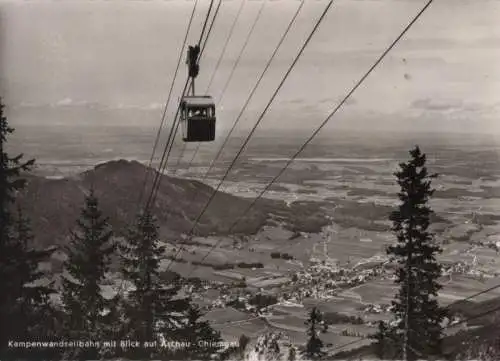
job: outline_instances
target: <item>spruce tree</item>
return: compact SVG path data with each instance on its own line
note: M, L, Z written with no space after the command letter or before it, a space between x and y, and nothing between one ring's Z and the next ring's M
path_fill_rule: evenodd
M325 354L322 350L323 346L322 340L318 336L320 326L323 320L321 312L315 307L311 310L307 324L309 325L308 332L309 339L306 345L305 352L305 356L312 358L316 358Z
M213 355L222 350L221 343L222 340L219 332L213 330L207 321L200 321L202 314L196 305L190 305L185 322L185 324L179 332L181 336L181 342L185 342L190 345L180 353L175 355L178 358L186 359L189 358L195 360L208 360Z
M399 345L399 349L395 357L410 360L420 359L440 355L442 332L441 323L445 316L444 310L438 305L437 294L441 287L438 282L442 270L436 259L441 250L434 240L434 235L429 231L430 219L433 212L428 204L430 198L434 191L431 187L431 180L438 175L429 174L426 167L426 157L417 146L409 152L411 159L405 163L400 163L400 170L395 173L400 189L398 196L401 202L397 210L391 213L390 219L393 223L392 230L397 235L397 243L387 248L387 253L395 259L398 265L396 283L401 286L393 303L393 312L397 322L395 328L389 331L395 345Z
M157 342L159 347L144 347L125 349L121 350L127 357L136 358L149 358L167 354L172 350L160 346L165 341L171 341L176 336L176 332L180 329L185 318L185 313L189 308L189 301L183 298L176 298L181 288L180 278L177 274L168 284L160 278L160 261L163 257L165 249L160 245L158 228L155 217L148 211L139 215L135 225L130 229L125 241L121 248L121 253L123 268L122 272L124 279L132 284L132 290L125 295L125 316L126 320L123 326L122 333L125 338L138 341L142 346L146 342Z
M243 334L239 337L238 344L238 352L240 357L243 358L248 345L250 342L250 338L244 334Z
M297 353L296 349L294 345L290 345L288 350L287 361L296 361L297 357Z
M29 219L24 214L22 208L18 206L17 214L14 224L14 233L17 240L22 246L23 251L29 261L25 261L19 262L18 272L22 275L25 275L23 280L25 287L23 296L19 301L19 310L16 320L16 325L24 327L25 334L29 339L36 340L57 340L60 335L62 318L61 312L51 303L50 296L56 293L54 286L54 282L49 281L46 274L39 269L39 263L50 258L50 252L32 249L28 246L33 243L34 238L31 228ZM56 349L36 349L36 348L23 353L28 353L30 358L49 358L53 359L60 356L60 350Z
M371 337L375 340L374 348L375 346L375 354L379 359L383 360L388 358L388 355L392 355L391 354L392 349L391 336L385 322L383 321L379 321L377 332Z
M112 232L107 217L103 216L93 189L91 189L88 195L86 195L80 218L77 221L77 230L71 233L72 239L70 244L67 248L68 258L64 265L67 273L63 279L62 299L66 315L65 326L67 333L66 337L73 340L84 340L93 342L106 340L109 335L102 334L106 328L106 313L110 310L112 302L103 296L100 288L110 267L110 261L116 247L112 239ZM96 359L102 351L102 347L86 347L71 350L70 354L73 358L84 359Z
M5 151L9 135L13 133L14 129L10 127L4 114L4 106L0 98L0 284L2 291L0 295L0 358L18 357L29 354L34 359L33 353L25 350L8 348L8 341L23 341L30 340L43 336L50 336L44 332L51 328L44 322L50 322L50 313L48 309L48 297L53 291L49 285L44 286L33 284L43 276L37 270L40 261L48 256L46 252L33 250L33 239L27 219L19 209L17 216L13 213L17 195L25 189L26 179L22 178L24 172L29 172L34 164L34 160L22 161L23 154L12 157Z

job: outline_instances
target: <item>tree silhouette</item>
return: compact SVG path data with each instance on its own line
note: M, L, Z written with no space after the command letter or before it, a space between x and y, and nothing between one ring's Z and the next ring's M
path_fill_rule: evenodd
M85 196L84 205L82 209L80 219L77 220L77 230L71 233L72 240L67 248L68 258L64 266L67 273L63 279L62 286L62 299L66 316L65 327L68 339L77 340L102 341L108 339L109 335L104 334L107 322L106 315L112 306L113 302L103 296L100 288L110 267L111 258L116 249L116 245L112 241L112 232L107 218L103 216L93 189L91 189L89 194ZM69 351L72 358L82 359L97 358L104 350L99 347L86 347Z
M306 322L309 326L308 330L308 334L309 338L304 352L307 357L314 358L320 357L325 354L322 349L323 348L323 344L322 340L318 337L319 332L323 319L321 312L315 307L310 312L308 321Z
M4 106L0 97L0 284L2 291L0 295L0 358L34 357L34 353L26 349L13 349L8 347L8 341L21 341L32 340L45 336L50 336L50 319L52 315L49 303L49 295L54 292L50 284L40 284L43 274L38 271L38 266L41 261L49 256L48 252L32 250L33 237L28 220L24 215L20 207L16 215L13 211L17 196L24 190L26 183L23 173L31 171L34 165L34 159L22 162L23 154L12 157L5 151L9 135L13 133L14 129L10 127L4 114Z
M222 349L220 333L213 330L207 321L201 321L202 314L197 306L191 305L187 313L185 323L177 333L176 338L180 338L180 341L190 345L179 353L175 355L177 359L181 359L208 360Z
M398 195L401 202L397 210L391 213L390 219L393 223L392 229L397 237L397 243L387 248L387 253L396 260L398 266L396 283L401 285L395 300L392 302L394 315L397 321L395 328L389 331L393 343L400 346L395 357L411 360L440 355L442 334L441 323L445 315L444 310L438 306L437 293L441 287L437 281L441 274L441 268L435 257L441 252L440 246L435 243L433 234L429 232L430 218L433 212L427 204L434 191L431 187L431 180L438 175L429 174L426 167L426 157L417 146L409 152L411 159L405 163L400 163L400 170L394 174L401 189ZM385 335L378 335L379 339Z
M121 254L123 267L122 271L125 279L131 283L133 289L125 295L125 322L123 326L123 334L126 338L139 341L141 343L155 341L160 344L167 340L177 341L175 332L182 328L184 317L189 308L189 301L184 298L176 298L181 288L180 276L176 274L168 283L160 278L160 261L164 254L165 248L160 244L158 228L155 217L148 211L139 215L135 225L130 229L125 242L121 247ZM138 348L125 350L128 357L152 358L171 351L166 348Z

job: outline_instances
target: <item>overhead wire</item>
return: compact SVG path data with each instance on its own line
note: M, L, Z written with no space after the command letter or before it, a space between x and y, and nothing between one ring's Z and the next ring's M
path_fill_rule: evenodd
M171 97L182 59L186 45L187 40L192 24L198 3L198 0L195 0L195 3L189 19L186 31L180 51L176 67L166 102L164 107L160 125L157 132L153 147L151 156L149 160L148 165L145 176L138 203L139 207L142 202L143 197L147 187L147 184L150 172L151 172L152 164L154 158L161 134L166 118L167 109L170 102ZM172 129L174 125L174 122L172 122Z
M219 148L214 158L211 162L201 181L204 182L213 168L217 161L220 157L232 134L239 122L243 114L257 89L275 57L277 53L284 41L289 31L293 25L304 4L304 0L302 0L279 41L268 61L264 69L260 75L252 90L242 108L240 112L234 122L230 130L226 136L222 144Z
M175 165L173 174L175 175L177 172L179 168L180 163L184 155L185 151L187 148L187 142L184 142L180 153L177 159L176 166ZM217 5L216 11L209 27L208 33L210 33L215 22L215 18L216 18L223 0L219 0L218 7ZM203 53L205 47L207 43L207 39L205 39L203 46L200 53ZM199 145L201 143L198 143L198 147Z
M227 36L220 55L216 64L215 71L213 72L208 84L207 89L207 93L209 89L210 89L218 69L227 50L228 46L229 43L233 36L236 25L242 13L246 0L242 0L240 6L231 26L229 31L229 35Z
M201 57L201 53L202 55L208 42L208 39L212 31L212 29L213 27L218 14L222 3L222 0L219 0L216 10L212 19L211 23L207 32L207 36L205 39L201 48L200 55L199 57ZM200 42L203 35L202 33L202 35L200 38Z
M167 99L165 105L159 128L157 132L156 138L154 143L152 153L148 165L138 201L138 205L139 211L146 189L149 175L152 168L152 164L161 133L166 117L167 108L170 101L173 89L180 65L186 44L192 24L198 3L198 0L195 0L195 3L189 19L182 45L180 50L178 59L176 67ZM118 289L117 296L120 296L123 291L124 280L122 280ZM172 130L175 123L175 119L172 123ZM153 184L154 187L154 181Z
M177 134L180 122L177 121L179 116L180 108L180 103L178 104L176 113L174 117L174 122L175 126L171 130L169 137L170 142L167 141L167 143L164 148L160 164L159 169L156 173L155 181L152 188L145 207L145 210L148 210L151 205L154 201L156 197L161 183L162 177L162 173L165 171L176 134ZM214 0L211 0L209 8L205 20L200 37L200 39L197 45L200 46L203 38L211 11L213 6ZM185 96L187 90L190 83L190 76L186 80L182 93L182 97ZM206 46L203 46L198 57L197 62L198 64L203 52ZM209 37L211 28L210 28L206 38L205 43L207 42ZM218 3L220 4L222 0Z
M169 149L169 143L173 145L172 135L180 109L180 103L177 107L177 109L169 136L163 152L159 167L159 169L156 174L151 191L144 208L144 213L147 213L152 203L156 197L157 192L161 182L162 177L161 176L167 164L168 160L169 151L167 156L167 149L171 150L171 146ZM211 0L208 12L203 26L198 45L199 47L203 38L204 32L205 32L211 10L213 6L214 0ZM190 78L188 77L185 83L184 88L182 92L182 96L185 95L187 90L190 83ZM119 296L123 291L124 280L122 280L118 292ZM205 47L204 45L199 55L197 62L198 63L203 51ZM175 128L175 133L177 133L179 122L177 122L177 126ZM208 31L205 44L210 34ZM209 31L212 29L210 27Z
M201 57L202 52L203 53L208 41L208 36L211 32L221 5L223 0L219 0L216 10L211 22L207 33L207 37L203 43L203 45L201 49L199 57ZM182 159L184 155L184 153L187 148L187 144L188 143L184 142L180 153L177 159L176 166L175 165L173 174L175 175L177 172L179 168L180 162ZM177 129L174 135L174 140L172 140L173 143L177 134ZM168 154L167 156L167 163L168 161ZM185 95L184 93L183 91L183 95Z
M465 318L454 323L450 323L442 328L442 331L470 321L479 318L483 317L492 313L500 311L500 305L490 310L485 311L481 313ZM448 309L458 304L469 300L483 294L490 292L495 289L500 288L500 284L495 286L494 286L487 289L474 294L463 299L458 300L444 307L444 309ZM336 347L331 351L335 351L351 345L359 343L367 339L366 337L361 339L355 340Z
M226 81L221 94L218 99L219 104L221 104L229 84L241 59L244 52L255 29L259 19L263 11L266 0L263 0L260 8L246 37L243 45L240 50L238 55L234 63L229 76ZM200 143L199 143L193 155L192 160L196 157L200 147ZM196 198L197 192L195 192L193 198ZM188 169L191 165L191 162L188 166ZM241 5L240 11L243 7ZM202 183L205 179L203 177ZM245 3L242 1L242 5ZM218 59L221 60L222 58Z
M182 149L179 156L178 155L177 161L174 168L173 172L173 176L174 174L175 176L180 168L180 164L183 158L183 156L187 148L187 142L184 142Z
M357 89L362 85L365 80L375 69L402 38L415 23L429 7L433 2L435 0L429 0L426 4L403 30L400 34L389 46L363 76L358 80L354 86L328 116L312 134L302 145L296 153L290 158L282 169L277 174L249 205L238 219L232 224L227 232L231 232L234 228L243 218L248 212L264 194L286 170L296 158L299 155L324 127L328 122L342 107ZM215 243L209 251L203 258L201 262L216 248L220 242Z
M205 94L208 94L216 74L217 73L223 58L227 50L228 45L234 33L234 30L238 20L241 15L246 0L241 0L241 4L231 26L229 31L229 35L227 36L220 55L217 62L206 89ZM187 166L187 170L189 170L200 148L201 144L202 143L198 142L195 150ZM176 170L179 168L179 163L181 158L180 156L177 163ZM185 143L184 148L181 154L183 154L186 148L187 143Z
M229 84L240 61L242 57L242 55L247 46L249 41L264 8L266 1L267 0L263 0L262 4L256 17L246 38L244 43L232 68L229 76L228 79L227 79L218 99L217 99L219 103L222 103L225 94Z
M180 109L180 105L179 105L174 121L177 120L173 137L172 141L165 149L169 148L166 154L166 160L163 165L161 173L165 172L167 165L169 156L173 147L175 138L177 134L180 123L178 119ZM204 41L203 47L201 49L197 62L198 64L204 52L205 47L207 43L220 8L223 0L219 0L219 2L215 13L208 31L207 36ZM153 195L152 199L156 198L156 195L159 189L159 187L161 180L159 176L157 186ZM186 87L185 86L183 93L184 97L187 87ZM186 85L187 85L190 79L188 78ZM186 149L185 145L182 150ZM182 153L180 157L182 159Z
M220 181L196 219L191 229L188 234L188 237L192 236L196 226L219 190L232 168L250 140L267 111L285 82L291 72L294 68L308 44L324 19L334 0L330 0L325 8L325 9L317 21L313 29L305 41L294 60L290 66L271 97L270 101L269 101L242 145ZM177 256L184 248L180 247L166 269L170 267Z

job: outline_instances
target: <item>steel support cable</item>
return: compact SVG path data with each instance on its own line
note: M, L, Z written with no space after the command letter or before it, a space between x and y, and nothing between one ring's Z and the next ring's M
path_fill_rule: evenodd
M232 37L236 25L239 18L241 14L246 0L242 0L238 11L232 24L221 53L219 57L214 70L209 81L205 94L209 93L212 83L218 70L222 60L226 52L229 42ZM187 169L191 167L192 163L198 152L201 144L202 143L198 142L195 150L188 164ZM178 159L174 173L175 175L179 168L179 164L186 149L187 143L185 143L181 155Z
M257 121L237 153L235 157L217 186L212 193L209 199L196 219L188 235L192 236L197 224L205 212L219 190L232 168L250 140L269 108L291 72L294 68L308 44L324 19L334 0L330 0L322 14L317 21L313 29L302 46L297 55L282 79L265 108L259 117ZM184 247L180 247L176 254L167 267L168 270L177 256Z
M500 311L500 306L493 309L492 309L464 319L452 324L451 323L443 327L442 326L442 330L445 330L470 321L479 318L483 317L496 312ZM367 339L368 338L363 338L361 339L355 340L345 344L338 346L331 351L335 351L351 345L359 343ZM455 302L444 308L447 308L454 304L459 303L464 301L466 300L459 300Z
M203 53L207 43L217 16L219 12L220 7L222 3L222 0L220 0L208 31L202 48L200 52L200 54L198 58L199 59L200 59ZM184 143L184 145L182 149L181 154L178 159L177 166L182 158L184 152L187 147L187 143ZM168 163L168 158L170 154L171 150L173 146L174 140L172 140L172 142L168 151L167 157L167 161ZM175 130L174 135L174 139L178 132L178 128L180 124L178 120ZM166 162L163 167L164 172L167 165L167 164ZM178 112L176 115L176 120L178 117ZM174 175L177 171L177 167L174 173ZM199 64L199 60L198 61Z
M162 162L160 164L160 170L157 174L156 180L156 184L154 185L146 206L146 210L150 206L152 202L156 198L162 178L161 175L165 170L167 166L168 161L174 142L180 123L178 120L180 109L180 103L179 103L174 119L175 128L171 142L165 146L162 158ZM210 28L205 39L204 43L197 60L198 64L204 52L205 47L211 34L212 26ZM191 79L188 77L186 81L182 96L186 94L187 89ZM218 11L214 14L212 25L216 18ZM222 2L220 0L217 10ZM213 4L213 0L211 2L211 7ZM202 38L200 36L200 41Z
M168 157L166 151L171 140L173 145L172 133L180 110L180 105L179 103L177 110L166 145L163 152L158 172L156 174L151 191L144 209L145 213L146 213L155 197L161 181L162 168L162 164L165 163L166 164L165 160L168 161ZM211 0L210 6L204 23L203 28L198 45L199 46L203 37L206 25L213 5L214 0ZM190 78L188 77L185 84L182 94L184 96L187 90L190 83ZM119 295L123 292L123 288L124 280L122 280L118 291L117 295ZM201 56L201 52L198 58L198 63ZM207 34L207 38L205 42L208 40L209 33ZM178 128L178 124L177 123L176 132ZM155 189L155 185L157 185L156 192ZM182 51L180 57L182 59ZM194 9L192 15L193 17ZM191 25L192 20L190 20Z
M242 214L231 226L228 230L230 233L234 228L263 195L285 171L295 159L324 127L327 123L338 111L361 85L366 79L381 62L415 23L428 8L432 4L434 0L429 0L426 4L404 29L400 34L389 46L376 61L347 94L343 99L312 134L293 156L289 159L285 165L280 171L249 205ZM221 241L214 244L206 255L202 258L201 262L219 245Z
M230 137L235 129L248 105L266 73L285 39L289 31L295 22L298 15L304 4L304 0L302 0L296 11L294 15L290 21L286 29L274 50L265 67L263 71L260 75L250 94L233 124L230 130L226 136L224 141L213 160L211 162L208 169L205 173L201 181L204 182L213 168L215 164L220 157Z
M203 42L203 46L202 46L199 57L201 57L202 52L203 53L208 42L209 37L212 31L214 24L219 12L222 2L222 0L219 0L217 7L211 22L207 33L207 36Z
M180 65L186 44L188 36L190 31L196 10L198 2L198 0L196 0L187 25L186 32L180 52L175 71L167 99L164 109L159 129L158 129L151 156L149 161L140 195L138 202L138 206L139 210L146 190L149 174L151 170L152 164L163 126L166 118L166 114L169 102L170 102L171 96ZM118 289L117 296L120 296L123 291L124 280L122 280ZM173 129L175 121L173 121L171 129L169 139ZM152 184L154 185L156 177ZM186 88L187 90L187 83Z
M140 195L138 203L139 208L142 201L145 193L150 172L151 172L152 163L154 158L166 117L166 114L173 90L174 86L180 66L186 45L187 39L191 28L198 2L198 0L196 0L187 26L186 32L180 52L175 71L163 112L159 129L158 129L151 156L149 161ZM174 125L172 122L172 129Z
M258 20L259 19L264 7L266 1L264 0L263 0L262 4L256 17L242 47L234 64L231 71L229 76L221 92L221 94L218 99L218 103L222 103L225 94L229 84L236 69L242 57L242 55L248 44L250 38L254 30Z
M145 211L150 207L151 202L155 196L155 190L159 185L159 180L161 179L162 169L162 165L164 164L169 143L174 141L172 137L175 125L180 109L180 104L179 102L177 109L167 141L162 156L158 170L158 172L156 172L151 191L145 206ZM200 37L198 45L199 46L204 34L205 29L207 24L214 0L211 0L210 4ZM187 90L189 83L190 79L189 76L186 80L184 88L182 92L182 96L184 96Z
M152 188L145 207L145 210L148 209L152 200L155 196L156 190L159 186L159 184L163 170L163 165L165 161L168 162L168 157L170 153L167 155L167 150L169 147L170 142L173 144L178 127L178 124L176 127L175 125L180 109L180 104L179 102L177 109L172 125L162 156L158 170L159 170L156 174L153 183ZM211 11L213 6L214 0L211 0L209 7L202 29L199 40L197 44L199 47L203 38ZM188 77L186 81L185 86L182 92L182 98L186 93L187 87L190 83L190 78ZM198 62L201 56L201 52L198 59ZM175 126L175 134L173 132ZM173 134L174 138L171 138Z
M180 164L184 154L187 148L187 142L184 142L184 143L181 150L180 154L177 159L177 160L173 173L173 175L176 175L180 167Z
M232 68L229 76L227 80L219 97L218 102L221 103L223 99L226 92L228 86L230 82L239 63L253 33L257 23L260 17L265 5L265 0L264 0L256 17L255 18L250 30L246 37L244 44L242 47ZM194 159L198 152L201 144L199 142L192 159ZM197 192L193 195L193 200L196 198ZM205 178L201 181L203 182ZM241 3L244 4L244 1Z
M149 209L149 208L156 197L157 192L161 182L162 173L166 167L166 163L168 162L168 158L170 154L170 151L167 152L169 145L174 143L175 134L177 133L179 123L177 120L180 109L180 102L174 117L173 125L170 131L170 133L165 146L163 152L158 171L156 173L152 188L149 196L145 206L145 210ZM188 88L190 84L190 78L187 78L182 93L182 97L184 97Z
M229 31L229 34L226 39L221 53L216 64L215 71L213 72L208 84L207 89L207 93L209 89L210 89L218 69L219 68L223 58L226 53L228 45L234 34L234 30L243 10L246 0L241 0L241 4L235 17Z
M199 46L200 46L205 32L206 28L213 6L214 0L211 0L210 3L206 18L205 19L200 36L200 37L197 43L198 45ZM204 47L203 48L204 50ZM200 55L201 57L201 54Z
M219 12L220 7L222 3L222 0L219 0L218 4L210 25L207 34L207 38L203 41L203 45L201 49L200 54L198 58L200 58L207 44L208 38L211 32L217 16ZM185 151L187 147L187 143L184 143L179 156L178 156L175 168L173 174L176 174L181 160L182 160ZM202 33L202 35L204 31L206 26L206 20L205 22ZM177 131L176 131L174 135L174 140L171 141L174 142ZM210 8L207 16L207 18L210 13ZM173 122L172 127L175 126ZM168 154L167 156L167 163L168 161ZM199 38L202 39L203 35ZM169 141L167 141L167 144L169 144ZM166 168L166 165L163 167ZM185 93L182 94L185 95Z

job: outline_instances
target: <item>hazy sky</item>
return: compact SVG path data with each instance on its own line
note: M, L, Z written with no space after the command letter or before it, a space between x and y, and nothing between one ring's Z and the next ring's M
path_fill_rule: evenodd
M0 90L8 106L11 122L36 119L50 124L75 121L70 114L104 123L137 123L156 125L159 121L172 79L188 20L194 4L194 0L82 0L62 1L50 0L0 1ZM500 0L436 0L433 4L380 66L354 95L353 99L331 122L325 132L333 132L335 127L350 128L441 130L500 132ZM265 126L311 128L320 123L427 1L421 0L337 0L276 99ZM295 0L267 0L254 33L221 103L221 91L263 0L248 0L222 62L215 76L210 92L219 103L219 126L230 126L264 67L299 3ZM323 0L305 0L306 4L251 104L243 126L252 126L252 115L259 114L281 79L327 2ZM224 0L203 57L196 90L204 92L220 55L230 27L240 5L240 0ZM209 1L200 0L195 17L189 43L197 41ZM185 81L187 71L183 61L176 88L175 102Z

